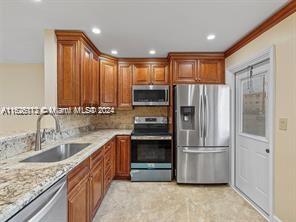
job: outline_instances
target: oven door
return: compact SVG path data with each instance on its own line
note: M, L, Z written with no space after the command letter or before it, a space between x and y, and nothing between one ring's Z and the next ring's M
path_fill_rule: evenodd
M137 85L133 86L133 95L132 93L133 101L133 105L136 106L145 106L149 105L154 106L168 106L169 104L169 86L165 85Z
M162 139L156 139L147 137L147 139L140 137L141 138L132 137L131 156L131 169L172 169L172 162L171 143L171 139L163 137Z

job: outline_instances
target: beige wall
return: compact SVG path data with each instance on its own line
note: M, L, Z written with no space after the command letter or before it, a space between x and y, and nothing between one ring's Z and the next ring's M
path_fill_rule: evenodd
M233 65L238 64L252 57L273 45L275 46L276 60L276 88L275 135L275 215L284 222L296 222L296 89L295 85L296 81L296 12L271 29L263 34L253 41L226 59L226 69ZM288 118L288 131L279 131L279 118Z
M44 83L43 64L0 64L0 106L41 106L44 104ZM36 121L36 116L6 116L0 115L0 135L10 134L18 132L30 131L35 129Z

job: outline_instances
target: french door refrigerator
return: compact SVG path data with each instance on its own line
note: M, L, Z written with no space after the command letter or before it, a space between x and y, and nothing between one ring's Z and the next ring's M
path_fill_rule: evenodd
M230 91L228 86L224 85L214 85L184 84L175 86L174 90L175 106L175 136L177 168L177 183L191 183L204 184L229 183L229 148L230 126Z

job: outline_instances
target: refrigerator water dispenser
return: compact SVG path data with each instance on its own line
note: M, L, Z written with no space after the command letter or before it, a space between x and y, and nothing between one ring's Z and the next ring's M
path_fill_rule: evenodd
M182 106L181 109L181 113L182 125L182 129L187 130L194 130L195 128L194 123L196 122L194 121L195 115L195 107L193 106Z

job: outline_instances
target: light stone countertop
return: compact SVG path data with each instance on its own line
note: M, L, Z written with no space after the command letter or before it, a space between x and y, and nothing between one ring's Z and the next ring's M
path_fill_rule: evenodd
M67 139L44 146L41 151L30 151L2 161L0 161L0 222L5 221L27 205L29 203L44 191L64 176L68 174L71 170L88 157L94 152L101 147L116 135L131 135L131 130L109 129L107 130L100 130L81 136ZM92 143L90 145L71 157L60 162L44 163L21 163L20 161L28 157L32 156L49 149L55 146L64 143Z

